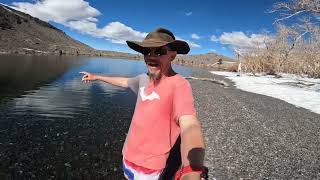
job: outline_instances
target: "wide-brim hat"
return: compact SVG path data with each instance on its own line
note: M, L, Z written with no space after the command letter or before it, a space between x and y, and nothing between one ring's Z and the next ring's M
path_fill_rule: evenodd
M147 54L149 52L149 48L159 47L167 45L171 50L175 51L179 54L187 54L190 50L190 48L187 42L180 40L176 40L173 34L173 33L166 29L162 28L158 28L148 34L142 42L136 41L126 41L127 45L132 49L143 54Z

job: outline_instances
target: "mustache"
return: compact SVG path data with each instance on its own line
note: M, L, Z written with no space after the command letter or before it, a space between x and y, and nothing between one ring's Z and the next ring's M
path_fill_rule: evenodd
M148 66L155 67L161 66L160 65L160 63L159 62L151 61L147 61L145 62Z

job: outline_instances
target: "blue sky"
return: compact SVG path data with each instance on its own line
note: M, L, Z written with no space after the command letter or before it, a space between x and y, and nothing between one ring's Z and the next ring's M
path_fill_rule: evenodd
M277 14L270 14L266 11L271 9L273 4L281 0L204 0L200 1L192 0L176 0L150 1L144 0L126 1L114 0L104 1L82 0L44 0L40 1L36 0L23 1L15 0L1 0L1 2L49 22L65 32L72 37L97 49L110 50L133 53L125 44L125 40L142 40L146 33L158 27L164 27L170 30L180 39L187 41L191 47L190 54L201 54L211 52L231 57L233 57L233 49L249 46L254 43L261 43L266 36L262 32L274 33L274 28L273 23Z

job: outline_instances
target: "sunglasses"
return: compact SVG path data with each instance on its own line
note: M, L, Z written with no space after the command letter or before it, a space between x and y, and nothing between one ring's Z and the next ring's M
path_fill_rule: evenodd
M162 56L167 55L170 50L168 47L160 47L158 48L150 48L146 49L144 53L143 54L143 55L147 55Z

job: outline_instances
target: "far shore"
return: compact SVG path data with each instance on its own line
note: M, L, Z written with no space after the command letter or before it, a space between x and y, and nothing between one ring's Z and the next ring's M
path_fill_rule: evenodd
M10 51L0 51L0 55L7 55L30 56L73 56L78 57L76 56L91 57L103 57L115 59L123 59L132 60L143 61L143 56L139 54L133 54L120 52L110 51L101 51L97 50L92 52L87 53L61 52L52 52L33 50L29 49L25 49L21 51L16 50ZM210 54L188 55L178 55L173 62L175 64L195 68L201 68L211 70L226 70L231 63L236 65L237 61L228 58L228 59L222 56L214 55L214 57ZM222 59L224 59L225 64L219 65L218 62Z

